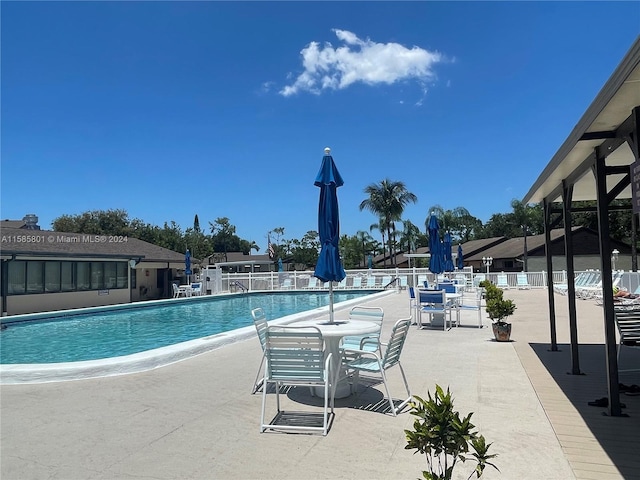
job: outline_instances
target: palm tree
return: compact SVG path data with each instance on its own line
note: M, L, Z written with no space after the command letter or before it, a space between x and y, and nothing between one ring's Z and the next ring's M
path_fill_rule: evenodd
M522 229L524 241L523 252L523 271L528 272L528 259L527 236L528 231L533 219L533 208L517 199L513 199L510 206L514 209L512 214L514 223Z
M457 207L452 210L445 210L440 205L436 204L429 208L429 214L425 221L425 227L428 228L429 218L432 212L438 219L440 228L442 232L449 232L458 238L462 238L462 230L461 226L465 218L471 217L470 213L465 207Z
M366 265L366 256L368 249L366 248L368 244L370 244L373 240L373 239L370 234L364 231L357 231L356 236L357 239L361 242L362 248L363 261L363 265Z
M402 221L403 226L403 230L401 236L400 243L406 245L406 251L411 254L415 249L416 242L420 233L420 229L409 220L405 220L407 221Z
M382 244L383 262L383 266L386 267L386 257L385 252L386 254L385 245L385 231L386 229L382 219L381 220L380 218L378 223L371 224L369 228L371 232L372 231L376 229L380 231L382 238Z
M393 245L395 238L395 222L400 221L405 208L408 203L417 203L417 197L413 193L409 192L403 182L386 179L377 184L370 184L363 190L369 197L361 202L359 207L361 211L365 209L369 210L380 218L380 225L386 230L390 256L394 257L393 264L395 264L395 257L393 254Z

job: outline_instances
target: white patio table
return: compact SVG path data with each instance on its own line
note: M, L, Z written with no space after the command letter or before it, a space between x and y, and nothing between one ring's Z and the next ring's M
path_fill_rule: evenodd
M334 398L345 398L351 394L350 386L346 378L342 371L342 361L340 349L340 341L344 336L361 335L378 332L380 327L379 325L373 322L354 320L335 320L331 324L328 319L315 319L311 320L305 320L291 324L291 326L313 326L318 328L322 333L326 347L325 350L327 354L331 353L332 357L331 366L333 375L338 372L338 382L336 385ZM322 387L317 387L315 392L317 396L324 396L324 391Z

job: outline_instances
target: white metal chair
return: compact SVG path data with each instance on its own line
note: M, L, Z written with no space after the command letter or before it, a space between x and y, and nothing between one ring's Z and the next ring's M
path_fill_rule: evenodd
M260 433L264 432L268 429L280 430L318 432L325 436L328 432L329 418L328 406L330 401L331 416L333 415L334 403L334 382L332 377L330 352L325 358L323 335L317 327L279 327L267 327L265 349L266 365L264 379ZM322 427L310 425L310 412L286 412L280 408L280 386L295 386L324 387L324 402ZM265 416L267 393L267 386L270 382L275 385L277 413L270 423L265 423ZM290 418L291 423L285 422Z
M366 287L369 288L375 288L376 284L376 277L374 276L368 276L367 279Z
M475 300L471 303L465 303L465 297L463 296L461 301L455 306L460 311L477 311L478 324L478 328L483 328L481 309L481 304L483 293L483 289L479 288L475 292Z
M353 285L352 285L354 289L358 289L362 288L362 278L363 277L357 276L353 278Z
M283 280L282 287L280 288L285 289L289 289L293 288L292 281L290 278L287 278Z
M344 365L349 370L353 370L352 383L352 390L357 393L360 372L380 375L386 391L388 401L392 412L394 416L411 401L412 397L407 381L406 376L401 364L400 359L402 351L408 332L411 322L411 318L405 318L397 321L392 330L389 341L385 344L385 350L382 356L375 352L361 350L358 357L354 360L348 362ZM385 371L397 365L400 369L408 396L396 407L390 393Z
M443 318L443 329L447 331L447 318L449 323L449 329L452 325L452 306L447 300L445 290L418 290L417 301L418 299L418 329L423 327L422 316L423 312L429 315L431 325L434 326L433 317L436 314L441 314Z
M342 348L347 357L351 350L359 350L374 351L379 349L379 339L384 317L384 310L380 307L355 306L351 310L349 316L349 320L364 321L368 321L378 324L379 328L377 332L364 335L352 336L345 336L342 340Z
M620 339L617 351L618 365L619 365L620 350L624 346L632 348L640 348L640 309L638 305L633 306L615 306L615 321L619 333ZM632 369L619 369L619 373L636 372L640 371L637 367Z
M251 311L251 313L263 353L260 365L258 370L252 391L253 395L263 386L264 380L261 376L265 359L266 331L268 327L268 323L266 317L262 308L256 308Z
M408 280L407 276L400 276L399 279L399 285L401 289L406 289L408 285Z
M199 296L203 294L202 286L203 288L203 286L201 282L197 282L199 283L192 283L191 285L191 289L190 294L193 296Z
M386 288L392 281L392 279L393 279L391 275L386 275L382 277L382 281L381 284L382 288Z
M177 298L180 297L180 288L174 283L172 283L173 294L173 298Z
M309 280L308 284L306 288L309 289L316 289L317 287L317 277L312 276L312 277L309 278Z

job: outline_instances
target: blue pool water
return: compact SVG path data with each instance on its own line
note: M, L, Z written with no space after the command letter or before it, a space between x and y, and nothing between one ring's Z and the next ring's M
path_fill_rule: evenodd
M58 363L100 359L132 354L233 330L253 324L250 312L252 308L262 307L268 319L274 319L328 305L329 297L326 292L280 293L237 295L182 302L172 302L168 305L136 307L131 308L9 324L0 334L0 364ZM374 292L368 291L334 292L335 303L357 298Z

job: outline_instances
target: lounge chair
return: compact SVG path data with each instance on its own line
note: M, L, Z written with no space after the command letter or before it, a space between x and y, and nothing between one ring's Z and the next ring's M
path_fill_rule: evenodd
M384 275L386 276L383 276L381 284L382 288L386 288L391 284L392 280L392 276L388 275Z
M348 371L353 371L352 380L352 391L357 392L360 373L376 374L380 376L384 385L391 411L394 417L411 401L412 397L408 384L405 373L400 362L401 353L406 339L411 322L411 318L405 318L397 321L392 330L388 343L384 344L385 348L384 354L381 357L376 351L359 351L359 356L354 360L346 362L345 366ZM405 399L396 407L390 393L385 372L396 365L400 368L402 376L408 397Z
M528 281L528 277L526 273L518 273L517 276L517 285L516 285L518 289L531 289L530 285Z
M316 289L317 287L317 277L311 276L309 279L309 280L308 284L306 288L309 289Z
M418 275L417 282L417 286L420 288L429 288L428 283L427 275Z
M478 274L474 276L473 280L473 284L474 288L478 288L480 283L486 280L486 275L484 274Z
M334 374L331 368L332 353L325 355L323 335L317 327L301 327L279 326L267 328L265 348L266 365L263 390L260 432L264 432L268 429L276 430L318 432L325 436L328 432L329 418L329 402L332 416L334 409ZM309 425L311 416L308 411L302 412L283 411L280 407L280 386L293 386L324 387L324 400L322 422L322 426ZM277 414L271 422L265 422L265 414L267 398L267 387L268 383L273 383L275 387ZM285 423L281 420L291 418L291 423Z
M355 290L356 288L358 289L362 288L362 277L358 276L357 276L353 278L353 284L352 286Z
M375 288L376 286L376 277L374 276L369 276L368 275L367 280L366 288Z
M400 276L399 279L399 285L401 289L406 289L408 286L408 281L407 276Z
M284 279L284 280L281 287L283 289L291 289L293 288L292 281L290 278L286 278L288 279Z
M498 274L497 277L497 281L496 285L498 288L505 289L509 289L509 286L506 274Z
M346 289L347 287L347 276L345 276L345 278L338 283L336 288L341 289Z
M418 314L417 310L418 306L415 291L417 290L413 287L409 287L408 289L409 297L409 302L410 314L413 320L413 325L417 324L417 318Z

